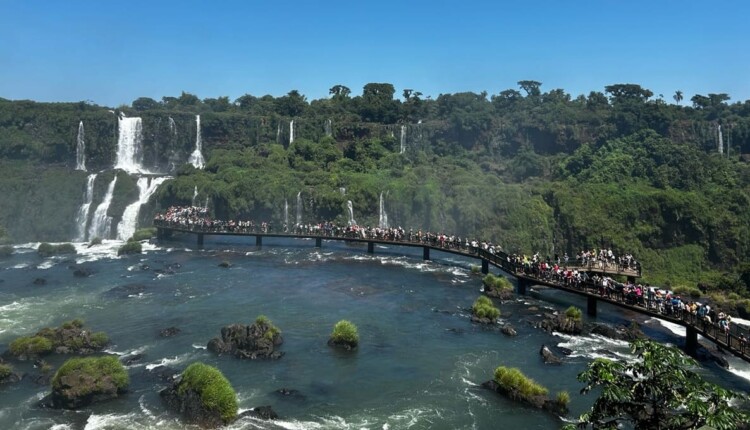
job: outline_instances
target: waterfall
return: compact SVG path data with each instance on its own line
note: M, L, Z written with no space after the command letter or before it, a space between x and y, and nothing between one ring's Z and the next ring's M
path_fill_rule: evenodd
M142 132L142 119L137 117L127 118L122 113L118 121L119 127L119 131L115 169L122 169L129 173L142 173L146 171L142 166L143 157L142 148L142 143L143 139Z
M117 238L121 240L127 240L133 236L137 227L139 211L142 205L148 202L149 198L153 195L160 185L169 178L167 177L156 177L152 178L146 177L140 177L137 182L139 193L138 199L133 203L127 206L122 214L122 218L117 227Z
M341 187L340 186L339 191L342 195L346 195L346 189L345 187Z
M326 119L324 127L326 136L331 137L332 135L332 123L331 119Z
M353 207L352 203L349 199L347 202L348 216L348 224L351 226L356 225L356 221L353 216Z
M302 224L302 206L301 191L297 193L296 204L296 225L299 226Z
M173 118L172 117L168 117L169 121L169 124L170 134L175 137L177 136L177 127L175 122Z
M284 204L284 212L283 216L284 222L283 229L284 227L284 232L288 232L289 222L288 203L287 199L285 199Z
M195 141L196 148L190 156L188 162L198 169L203 169L205 165L205 161L201 151L202 151L201 126L200 128L200 115L196 115L196 143Z
M87 226L90 208L93 200L93 192L95 181L97 174L90 174L87 178L87 183L83 198L83 203L79 209L76 217L77 233L75 241L82 242L86 241L86 228Z
M717 125L718 148L718 153L723 155L724 151L723 136L721 125Z
M83 121L80 121L78 129L76 151L76 170L86 171L85 160L85 151L84 132L84 128Z
M277 125L276 143L282 143L280 142L281 132L281 123L280 121Z
M383 192L381 191L379 199L379 228L383 229L387 229L389 227L388 224L388 219L387 214L384 209L384 205Z
M107 213L112 200L115 186L117 179L117 175L116 171L114 177L108 186L107 191L101 203L97 207L92 218L88 233L88 239L100 238L101 239L108 239L110 234L112 218L107 216Z
M403 154L406 150L406 126L402 125L400 129L400 154Z
M292 144L294 140L294 120L291 120L289 124L289 144Z
M198 195L198 189L196 185L194 188L194 192L191 204L192 206L196 206L196 202Z

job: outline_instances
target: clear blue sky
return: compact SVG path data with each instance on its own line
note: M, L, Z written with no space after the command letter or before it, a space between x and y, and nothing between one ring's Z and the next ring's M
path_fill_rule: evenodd
M541 81L543 91L561 87L575 96L615 83L638 83L671 101L675 90L683 90L686 101L695 94L728 92L734 101L750 99L750 4L747 0L715 1L668 0L396 1L391 0L371 1L151 1L0 0L0 98L48 101L89 101L110 106L129 103L140 95L157 99L187 91L203 98L227 95L232 100L244 94L280 96L295 88L311 99L327 97L330 86L343 83L357 95L368 81L394 83L398 93L409 87L428 95L464 91L497 93L526 78Z

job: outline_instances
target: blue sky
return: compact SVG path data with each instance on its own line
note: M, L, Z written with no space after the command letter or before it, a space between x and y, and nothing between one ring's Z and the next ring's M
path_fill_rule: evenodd
M348 85L356 95L367 82L390 82L398 91L409 87L428 95L466 91L497 93L526 78L541 81L543 91L561 87L575 96L615 83L638 83L671 101L675 90L683 90L687 102L693 94L728 92L734 101L750 99L750 1L633 0L466 1L311 1L78 1L0 0L0 98L48 101L91 101L114 107L144 96L159 99L186 91L203 98L227 95L233 100L244 94L280 96L295 88L311 99L327 97L329 88L336 84Z

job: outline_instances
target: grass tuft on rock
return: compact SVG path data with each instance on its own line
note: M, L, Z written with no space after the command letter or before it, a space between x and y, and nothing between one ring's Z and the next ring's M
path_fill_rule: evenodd
M140 242L131 240L126 243L119 248L116 255L138 254L142 253L142 247Z
M0 381L4 380L12 374L12 368L10 365L4 364L0 364Z
M201 363L192 363L184 372L178 390L179 394L184 394L186 390L191 390L199 394L204 408L207 410L218 412L224 422L229 423L237 417L238 405L235 391L229 382L217 368Z
M9 346L11 354L18 357L23 355L30 356L37 356L47 354L51 352L53 348L53 344L51 340L41 336L29 336L18 338L11 342Z
M565 312L565 316L570 319L578 321L582 319L582 310L574 306L570 306Z
M494 379L498 384L507 390L516 391L521 396L528 399L537 396L545 396L549 392L546 388L537 383L532 379L526 376L517 368L510 368L501 366L495 369Z
M156 236L157 229L154 227L147 228L142 228L135 231L133 235L128 241L137 241L148 240Z
M359 341L358 329L354 324L347 320L341 320L335 324L331 337L332 340L337 343L346 343L354 345L357 345Z
M255 324L265 328L266 330L264 336L270 340L274 340L277 335L281 334L281 332L272 322L267 316L263 315L259 315L255 320Z
M494 306L492 302L488 297L484 296L479 296L474 303L472 307L472 314L479 318L487 318L491 320L497 319L500 315L500 311Z
M81 396L98 391L102 383L110 378L112 382L119 391L125 390L129 384L129 376L123 364L115 356L104 356L102 357L96 357L74 358L67 360L57 371L52 380L52 388L55 390L61 390L65 388L63 380L66 376L74 374L83 375L80 379L81 384L76 389L76 395ZM84 382L84 378L88 380Z
M501 290L513 290L513 286L508 279L503 276L498 276L491 274L487 274L483 279L483 284L490 289Z
M568 408L567 407L570 401L570 396L568 392L566 391L561 391L557 393L556 398L556 402L562 407Z
M55 245L46 242L40 244L37 251L40 256L45 257L56 255L72 254L76 254L77 252L74 245L70 243L66 243Z

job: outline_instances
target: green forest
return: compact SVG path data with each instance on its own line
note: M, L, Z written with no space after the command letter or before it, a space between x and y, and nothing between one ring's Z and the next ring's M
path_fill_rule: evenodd
M732 101L729 94L657 94L636 84L614 84L578 97L559 89L544 90L541 82L523 79L517 87L492 94L467 92L429 97L414 89L397 90L389 83L367 83L358 96L345 85L334 85L325 99L309 100L296 89L281 97L244 95L233 101L226 97L201 99L190 93L158 100L142 97L117 108L80 103L43 103L0 99L0 191L6 200L0 208L0 223L13 241L70 240L87 173L74 170L79 122L84 122L88 172L113 168L118 136L118 114L142 118L144 166L174 177L162 185L140 218L145 225L156 210L192 203L195 189L216 218L268 220L280 227L286 200L292 220L298 192L303 202L303 222L346 221L346 201L352 201L357 222L370 226L378 223L378 204L381 193L391 225L491 240L509 252L574 255L583 249L610 247L618 254L631 253L642 263L646 282L703 289L703 294L721 293L733 300L750 295L750 101ZM110 214L116 219L137 194L133 179L121 172ZM196 143L196 115L200 115L205 170L195 169L186 162ZM97 179L94 202L100 199L107 184ZM750 301L740 299L737 306L750 307Z

